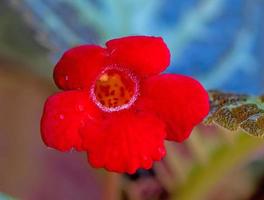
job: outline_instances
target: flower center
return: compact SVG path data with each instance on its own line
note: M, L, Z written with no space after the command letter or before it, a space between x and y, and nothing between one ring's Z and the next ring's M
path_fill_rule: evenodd
M110 68L103 71L96 80L94 85L91 91L94 102L103 110L107 112L117 111L128 108L134 103L137 98L138 92L138 81L136 77L130 72L126 70L114 68Z

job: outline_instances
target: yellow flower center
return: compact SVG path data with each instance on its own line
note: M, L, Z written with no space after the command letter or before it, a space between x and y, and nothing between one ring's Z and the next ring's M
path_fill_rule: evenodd
M122 70L122 71L114 69L110 69L102 73L97 79L94 86L93 91L96 103L99 107L106 111L117 111L126 108L130 107L136 99L137 93L138 93L137 88L137 81L133 75L129 72Z

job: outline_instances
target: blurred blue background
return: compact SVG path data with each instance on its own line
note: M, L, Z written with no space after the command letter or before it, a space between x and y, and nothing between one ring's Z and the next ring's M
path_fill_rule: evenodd
M51 53L54 63L65 49L83 43L97 43L102 44L112 38L128 35L158 35L163 37L171 49L172 55L172 63L167 72L181 73L193 76L200 80L208 89L222 89L226 91L244 92L252 94L259 94L264 92L263 84L264 54L264 0L258 0L136 0L33 0L12 1L26 17L29 22L41 36L42 42L54 46L56 50Z

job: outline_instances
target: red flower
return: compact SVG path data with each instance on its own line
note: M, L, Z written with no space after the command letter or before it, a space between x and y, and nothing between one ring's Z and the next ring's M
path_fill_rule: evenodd
M149 169L155 160L159 160L165 156L164 139L182 142L190 135L193 127L199 123L207 114L209 110L208 94L198 81L186 76L173 74L157 75L166 69L170 61L170 52L161 37L131 36L108 41L105 48L94 45L85 45L76 47L66 51L55 67L54 74L54 79L58 87L65 91L49 97L45 104L44 111L41 122L41 129L42 137L46 145L62 151L67 151L74 148L80 151L86 151L88 155L88 160L93 167L103 167L111 171L132 173L139 168Z

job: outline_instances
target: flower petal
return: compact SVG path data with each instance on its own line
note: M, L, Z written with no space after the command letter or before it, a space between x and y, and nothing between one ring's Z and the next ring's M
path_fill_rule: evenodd
M113 62L122 65L131 69L137 74L141 76L147 76L151 75L158 74L163 71L167 68L170 62L170 53L168 48L161 37L139 36L128 36L130 37L125 37L111 40L106 43L107 49L110 53L110 56L113 60Z
M50 147L57 149L61 151L67 151L75 147L78 151L82 149L82 143L81 138L79 133L79 129L87 120L91 120L97 116L99 111L89 102L89 97L87 92L73 91L64 92L58 93L48 98L45 104L43 113L41 121L41 130L42 138L45 144Z
M87 123L85 127L81 131L84 141L84 147L87 148L88 155L88 159L91 165L96 168L103 167L110 171L133 173L139 168L143 168L148 169L152 166L153 160L160 160L165 154L164 144L163 144L166 133L164 124L157 118L153 115L140 113L135 113L127 111L122 111L124 112L113 113L108 117L96 123Z
M84 45L72 48L65 52L61 58L56 65L54 71L54 79L57 86L62 89L67 90L82 88L86 88L90 86L91 82L95 79L104 66L105 58L105 49L98 46L92 45Z
M206 91L200 83L192 78L182 75L165 74L156 76L147 79L143 85L142 94L144 101L138 104L143 108L156 111L159 116L164 119L167 125L167 139L176 141L181 142L187 138L188 138L194 126L200 123L203 119L209 112L209 100L208 95ZM144 100L148 98L148 101Z

